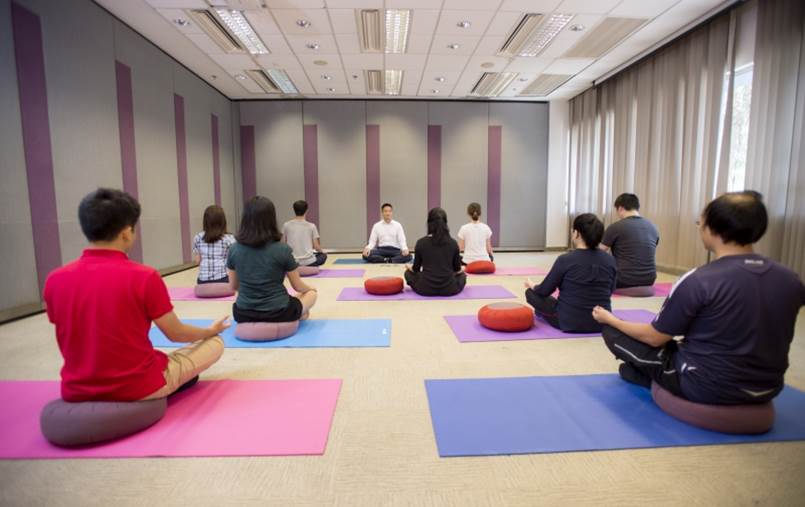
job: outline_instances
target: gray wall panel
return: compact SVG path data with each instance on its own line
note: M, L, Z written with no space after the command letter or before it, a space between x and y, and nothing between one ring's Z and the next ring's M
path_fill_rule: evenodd
M365 200L366 153L365 132L366 108L364 101L346 101L328 102L306 101L303 108L304 124L318 124L318 170L320 231L324 248L350 248L365 242L366 205Z
M471 202L478 202L485 210L487 198L487 175L488 119L489 105L485 103L432 102L429 106L429 125L442 125L441 204L447 213L452 236L455 237L460 225L467 222L466 207Z
M6 290L0 291L0 310L22 305L39 302L38 280L34 256L34 250L26 172L21 128L19 98L17 84L9 0L0 0L0 112L0 130L3 134L0 138L0 236L3 240L0 244L0 277Z
M393 204L395 217L404 227L410 249L414 246L416 240L424 234L426 229L427 195L427 142L428 104L424 102L390 102L367 102L367 123L380 125L380 203L389 202ZM373 213L379 218L379 209Z
M490 107L490 116L489 125L502 125L501 192L500 231L496 231L502 247L545 247L548 148L548 104L534 104L492 103Z

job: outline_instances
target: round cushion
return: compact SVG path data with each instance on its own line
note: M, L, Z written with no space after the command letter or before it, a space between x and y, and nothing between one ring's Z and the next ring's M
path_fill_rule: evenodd
M318 275L320 271L319 266L303 266L299 265L298 269L300 276L304 277Z
M237 339L244 341L253 341L257 342L264 341L272 341L286 338L296 333L299 326L299 321L292 321L290 322L258 322L238 323L235 329L235 335Z
M624 288L619 288L614 291L614 294L630 297L653 297L655 294L655 290L653 285L651 286L640 286Z
M197 284L194 289L195 297L204 298L209 298L228 297L234 295L235 291L230 287L229 283L207 283L205 284Z
M380 277L376 277L365 280L364 287L367 293L377 295L392 295L402 292L404 288L404 280L400 277L382 276Z
M676 396L656 383L652 383L651 392L655 403L665 412L675 418L694 426L713 431L734 434L758 434L767 432L772 428L775 416L774 404L770 401L762 404L728 405L709 405L693 402Z
M503 302L485 305L479 310L477 315L480 324L485 327L496 331L513 332L525 331L531 328L534 323L534 313L530 307L516 303Z
M167 406L167 398L160 398L155 400L124 402L110 401L68 402L61 399L53 400L43 407L40 416L40 428L47 441L59 446L78 446L98 443L130 435L151 426L164 416Z
M491 261L481 260L471 262L466 266L465 271L471 274L490 274L494 273L496 268L494 263Z

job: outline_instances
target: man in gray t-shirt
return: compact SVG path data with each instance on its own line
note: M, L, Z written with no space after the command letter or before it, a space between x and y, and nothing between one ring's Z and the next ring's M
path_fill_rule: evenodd
M616 199L614 205L620 220L609 226L606 230L601 243L601 248L611 252L616 261L617 269L617 288L621 288L653 285L656 279L655 251L659 241L659 234L656 226L639 214L639 200L635 194L623 193Z
M294 258L299 265L306 266L320 266L326 261L327 255L323 253L319 241L320 237L316 225L306 220L306 215L308 208L308 204L303 200L298 200L293 205L295 214L295 218L286 222L283 226L283 239L292 249Z

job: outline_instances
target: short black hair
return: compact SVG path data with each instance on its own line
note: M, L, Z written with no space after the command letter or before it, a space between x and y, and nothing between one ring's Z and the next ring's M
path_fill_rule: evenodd
M621 193L616 199L614 203L614 207L616 208L620 207L628 211L636 210L640 210L640 205L638 197L634 194L630 193Z
M752 190L744 190L746 191L725 193L712 201L706 206L702 214L703 224L720 237L726 243L734 243L742 246L753 244L760 240L766 231L768 223L768 217L762 194Z
M293 203L293 208L296 216L303 216L307 212L308 208L308 203L304 200L299 200Z
M392 208L393 211L393 207L392 204L388 203L383 203L381 207L381 211L385 209L387 207Z
M276 213L275 207L272 201L266 197L256 196L245 203L242 217L238 233L236 238L237 242L248 246L257 247L262 247L268 243L280 241L282 237L277 224Z
M591 249L597 248L601 241L604 233L604 226L602 222L596 215L589 213L577 215L573 222L573 230L579 232L587 247Z
M84 197L79 205L78 216L81 228L88 241L93 242L114 240L120 232L129 227L134 227L138 222L141 212L141 207L138 201L127 193L117 189L99 188Z

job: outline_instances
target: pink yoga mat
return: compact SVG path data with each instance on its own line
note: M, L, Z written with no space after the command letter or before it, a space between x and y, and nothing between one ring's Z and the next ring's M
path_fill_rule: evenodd
M337 298L338 301L379 301L402 300L457 300L480 299L506 299L517 297L504 287L495 285L467 285L461 293L448 297L435 296L431 297L418 295L409 287L405 287L404 292L392 295L376 295L368 294L363 287L348 287L343 289Z
M171 397L165 417L153 426L137 434L104 444L78 449L64 449L52 445L45 440L39 429L39 411L49 401L59 397L59 383L51 381L0 381L0 453L0 458L24 459L47 458L93 458L235 456L320 455L324 453L341 385L341 379L317 380L275 380L241 381L230 380L201 382L191 389Z
M462 315L458 316L448 316L444 317L454 334L460 342L510 341L573 338L600 336L600 333L567 333L553 327L539 319L535 319L535 326L528 331L520 332L503 332L491 330L481 326L475 315ZM613 314L625 320L648 323L654 319L655 314L646 310L616 310Z
M235 301L235 296L231 296L216 298L199 298L194 295L194 287L169 287L168 290L171 300L176 301Z
M546 271L533 267L496 267L495 273L489 274L472 274L468 273L468 275L476 276L538 276L547 275Z
M658 282L654 284L655 293L653 297L666 297L670 295L670 292L674 282ZM617 294L613 294L613 297L630 297Z

